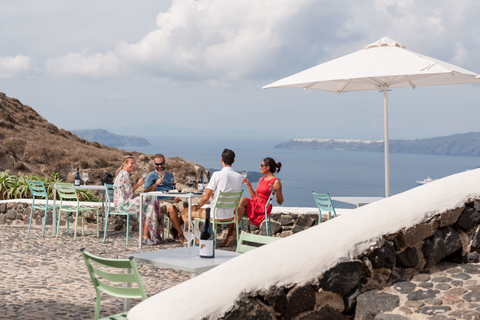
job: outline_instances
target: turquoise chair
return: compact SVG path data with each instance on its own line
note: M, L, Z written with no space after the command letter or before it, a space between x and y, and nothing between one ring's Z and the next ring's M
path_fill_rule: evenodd
M276 193L274 189L269 196L266 203L264 208L265 216L266 231L266 235L268 236L273 235L271 231L271 220L269 215L267 215L267 206L271 204ZM242 223L241 228L243 231L243 219L248 219L248 218L245 214L242 218ZM269 230L269 224L270 226L270 233Z
M137 213L135 212L111 211L112 201L113 201L114 193L113 185L111 184L106 184L105 182L105 187L107 195L107 206L106 217L105 226L104 237L103 241L105 244L107 233L107 229L109 217L111 214L115 215L119 215L126 216L126 244L128 247L129 236L129 232L130 226L129 228L130 217L133 216L137 219Z
M55 183L56 189L59 195L60 201L60 205L57 226L57 238L59 234L59 229L61 218L61 213L66 211L67 217L67 234L69 234L69 213L74 212L76 215L75 222L74 241L76 239L78 220L79 213L83 214L82 215L82 235L84 235L84 223L85 225L84 212L87 211L96 211L97 219L97 237L99 237L99 208L89 207L80 207L80 202L77 193L76 189L72 183ZM63 201L69 201L76 202L76 205L73 207L68 207L63 205Z
M210 218L214 233L214 248L216 247L217 229L217 225L235 224L236 228L236 232L237 244L238 242L239 232L238 223L238 209L239 203L242 197L243 190L239 192L222 192L220 191L217 199L214 204L211 208L211 216ZM234 211L234 216L233 220L225 221L218 221L215 217L216 209L230 209ZM196 218L194 219L197 220L204 221L204 219Z
M105 293L111 296L119 298L136 299L140 299L144 300L147 298L135 260L133 257L126 259L109 259L96 256L89 253L82 248L81 251L96 292L95 320L127 319L128 311L99 319L102 293ZM114 287L115 282L120 285ZM131 273L125 272L125 268ZM132 286L133 283L137 286Z
M332 215L332 213L335 218L337 216L331 198L329 194L318 194L314 192L312 192L313 197L315 201L317 207L319 211L319 216L318 225L319 223L320 225L321 221L322 214L327 214L328 216L328 220L330 220Z
M44 210L45 211L44 215L42 233L42 237L44 237L46 221L47 219L47 210L53 210L53 206L48 204L49 198L48 200L48 195L43 181L35 181L27 180L33 200L32 202L30 218L29 224L28 233L30 233L33 216L33 210L36 209ZM36 197L40 197L45 198L46 202L45 205L39 204L35 205ZM60 206L56 206L57 208Z
M243 231L242 231L237 244L236 252L240 253L244 253L252 250L258 248L258 247L263 245L268 244L281 239L282 238L275 237L265 236L254 234L247 233Z

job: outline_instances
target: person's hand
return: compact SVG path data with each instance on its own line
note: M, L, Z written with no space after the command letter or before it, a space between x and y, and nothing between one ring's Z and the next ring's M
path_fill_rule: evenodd
M159 185L163 183L163 178L159 178L161 179L157 179L155 183L158 185Z
M175 197L174 200L175 204L176 203L180 201L182 200L178 197Z
M251 185L250 181L246 178L244 178L242 182L248 185L248 186L252 186Z
M138 180L138 184L144 184L145 178L146 177L143 177Z

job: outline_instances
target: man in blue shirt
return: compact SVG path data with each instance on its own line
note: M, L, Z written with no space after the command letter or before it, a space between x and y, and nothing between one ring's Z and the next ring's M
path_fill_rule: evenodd
M162 154L156 154L154 158L155 170L147 175L144 184L144 192L172 190L171 179L173 178L173 174L165 171L165 167L166 163L165 158ZM181 228L183 221L178 217L179 208L177 208L178 204L181 200L178 196L173 198L163 198L159 205L162 215L167 213L174 226L170 230L174 239L179 240L183 242L187 242L186 238L183 236L183 232Z

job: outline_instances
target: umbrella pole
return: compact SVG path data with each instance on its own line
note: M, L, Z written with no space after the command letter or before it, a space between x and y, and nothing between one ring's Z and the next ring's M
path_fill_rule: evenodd
M390 193L389 174L389 146L388 123L388 92L389 86L385 86L381 89L383 89L384 101L384 140L385 170L385 198L389 197Z

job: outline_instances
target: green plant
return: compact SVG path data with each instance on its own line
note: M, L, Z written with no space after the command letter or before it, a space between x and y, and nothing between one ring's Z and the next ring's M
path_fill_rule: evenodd
M0 199L6 199L6 197L7 191L8 191L14 176L10 175L10 170L5 170L7 171L0 172Z

